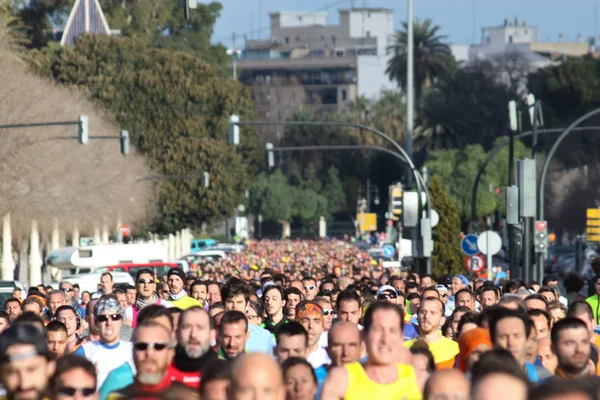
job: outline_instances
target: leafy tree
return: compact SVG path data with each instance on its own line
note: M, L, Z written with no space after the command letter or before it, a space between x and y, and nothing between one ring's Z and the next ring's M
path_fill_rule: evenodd
M112 113L121 126L130 130L133 143L147 156L149 165L156 173L168 175L187 175L209 171L211 175L211 188L207 193L199 191L197 182L183 181L163 182L167 189L161 191L159 214L155 231L178 229L187 226L197 227L204 223L213 223L231 215L242 199L244 191L251 185L248 176L256 173L261 155L256 138L243 128L239 152L227 144L228 116L233 113L240 114L242 119L253 119L253 106L247 90L236 81L217 77L208 65L195 57L183 53L151 48L135 40L96 35L81 37L73 47L59 49L40 62L42 72L46 72L59 83L80 87Z
M224 74L228 69L228 58L224 45L211 45L211 36L213 32L213 27L222 9L222 5L218 2L204 3L199 3L196 9L191 10L189 20L185 19L183 10L178 8L177 1L171 0L101 0L101 4L106 15L111 29L121 29L122 36L139 40L150 46L185 52L196 56L208 63L220 74Z
M328 214L332 215L344 210L346 207L346 201L342 183L339 177L339 173L335 167L331 166L328 170L323 192L322 193L328 203Z
M446 78L450 73L453 58L449 47L444 41L448 38L444 35L439 35L440 26L434 25L431 19L425 19L422 23L418 18L413 25L414 61L414 73L415 99L420 99L422 90L430 86L435 78ZM396 33L394 44L388 48L394 53L388 63L386 71L390 78L398 82L399 87L406 88L407 43L407 22L402 22L404 30Z
M433 230L434 249L432 255L432 268L434 276L440 277L445 274L455 274L464 272L465 259L463 254L460 249L461 232L460 225L460 217L458 211L451 200L447 197L437 176L433 176L430 181L429 188L432 204L432 208L436 210L440 215L440 219L438 225Z
M395 90L382 90L379 99L375 101L370 109L370 123L376 128L382 131L392 138L398 143L402 145L405 141L405 129L406 125L405 110L405 97L403 93ZM381 144L383 140L371 134L376 144Z
M463 149L440 150L431 152L425 164L432 175L438 177L444 188L445 192L453 202L464 223L469 222L471 218L471 203L472 189L476 175L487 154L480 145L470 145ZM503 187L508 185L508 147L506 146L496 154L486 169L480 181L477 198L477 216L486 216L503 207L504 203L503 199L495 193L495 189ZM521 142L515 140L515 160L529 156L530 151ZM497 142L506 141L506 137L498 138Z
M493 73L495 67L488 62L471 64L457 71L451 78L439 82L423 100L419 113L419 118L415 132L415 141L416 147L422 150L428 150L460 148L470 144L480 144L487 149L497 137L505 134L508 126L508 118L507 105L509 100L507 88L497 81L497 77Z
M250 206L251 212L255 215L261 215L267 221L277 222L282 221L289 221L293 215L293 192L285 176L279 169L269 175L263 173L259 175L255 185L251 188L250 195Z

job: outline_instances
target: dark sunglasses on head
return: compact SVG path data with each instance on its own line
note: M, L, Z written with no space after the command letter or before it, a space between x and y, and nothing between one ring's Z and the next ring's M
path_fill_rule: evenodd
M85 397L89 397L95 394L96 390L95 388L81 388L69 387L65 386L58 389L58 393L67 396L71 397L75 395L76 393L80 393Z
M122 319L122 316L119 314L112 314L110 315L99 315L96 317L97 321L103 323L103 322L107 322L110 318L113 321L117 321Z
M137 282L139 284L151 284L155 282L153 279L138 279Z
M162 343L156 342L158 343L150 342L149 343L143 342L139 342L134 344L134 349L138 351L145 351L149 348L151 348L157 351L161 351L168 347L168 344L164 343Z
M393 293L382 293L376 298L379 300L387 300L388 298L391 299L395 299L397 298L397 294Z
M72 288L61 288L60 291L69 292L71 292L75 290Z

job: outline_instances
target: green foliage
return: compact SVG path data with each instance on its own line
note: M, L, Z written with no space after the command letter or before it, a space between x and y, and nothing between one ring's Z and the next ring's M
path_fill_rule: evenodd
M229 59L223 45L211 45L211 36L213 32L213 27L222 9L222 5L216 1L206 4L199 2L196 9L191 10L189 20L185 19L184 10L178 8L177 1L171 0L101 0L101 4L111 29L120 29L122 36L139 40L150 46L172 50L180 51L197 56L212 66L217 73L224 74L228 69L227 65Z
M282 221L288 221L292 218L293 212L293 194L287 179L280 170L276 170L273 174L267 175L263 173L259 175L255 185L250 189L250 210L255 215L262 215L264 220L277 222Z
M430 152L426 165L431 174L437 177L442 184L445 192L455 205L461 218L465 221L470 221L471 215L471 202L472 188L479 168L487 156L482 146L477 144L468 146L463 149L439 150ZM508 185L508 145L497 153L487 167L480 181L477 198L477 216L483 216L488 215L503 207L504 199L495 193L495 188L502 188ZM515 140L515 160L527 157L531 152L520 142ZM507 141L507 137L500 137L495 143ZM490 185L493 190L489 191Z
M41 71L47 71L57 82L86 89L92 99L96 100L112 113L121 126L130 131L132 142L147 157L150 167L157 173L167 175L201 175L205 170L211 174L211 188L207 191L199 188L199 182L184 180L165 182L161 191L159 213L155 231L180 229L186 226L196 227L204 223L213 223L231 215L235 207L242 201L243 193L251 185L248 177L255 173L260 159L260 150L255 136L242 129L240 148L236 150L227 144L228 116L232 113L240 114L242 119L253 119L253 105L247 91L236 81L217 77L208 65L195 57L182 53L151 48L134 40L95 35L80 38L74 47L58 49L41 65Z
M497 82L493 68L488 62L468 65L457 71L451 78L441 81L424 97L419 112L419 118L415 132L415 144L418 149L429 150L460 148L470 144L480 144L485 148L489 148L492 142L498 137L506 133L508 125L508 117L507 106L509 99L506 87Z
M430 181L429 188L432 204L432 208L436 210L440 216L440 220L437 226L433 230L434 249L432 256L432 270L434 276L439 277L445 274L455 274L464 272L465 258L460 249L461 232L460 227L460 217L458 212L452 201L447 197L437 176L433 176Z
M413 27L414 57L414 76L415 98L420 99L422 90L430 85L434 78L446 78L454 68L455 63L449 47L445 42L447 36L437 34L441 27L433 24L432 19L426 19L421 22L418 18L414 23ZM388 63L386 71L390 78L396 81L402 88L406 88L407 42L407 22L402 22L404 30L396 33L395 38L395 43L388 48L394 53Z
M251 190L250 201L250 208L253 214L261 214L265 220L275 222L288 221L294 218L304 225L308 225L319 220L321 216L328 218L345 206L345 198L337 172L333 167L329 169L324 184L318 179L315 168L310 165L305 171L305 177L302 176L296 164L292 164L289 170L287 178L279 169L269 175L261 174Z

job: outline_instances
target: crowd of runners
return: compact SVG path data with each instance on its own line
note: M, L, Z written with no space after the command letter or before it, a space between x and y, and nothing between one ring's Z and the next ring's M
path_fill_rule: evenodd
M191 274L174 267L164 276L155 276L153 269L138 270L133 286L115 287L110 273L103 274L96 293L82 292L68 281L61 282L58 291L43 285L31 286L25 294L16 289L0 315L0 380L5 399L125 399L280 400L427 399L448 400L597 399L600 393L599 337L598 333L600 278L591 283L595 293L588 297L580 293L585 283L574 274L562 280L547 275L542 282L525 282L520 279L496 282L459 275L435 277L404 270L387 269L351 242L331 241L250 241L243 250L218 261L203 261Z

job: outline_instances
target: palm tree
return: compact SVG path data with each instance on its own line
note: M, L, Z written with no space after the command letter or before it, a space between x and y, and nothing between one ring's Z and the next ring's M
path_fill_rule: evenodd
M414 24L413 34L414 48L414 80L416 101L420 99L423 88L429 87L435 78L446 78L452 69L453 59L449 46L442 42L448 37L438 34L440 26L432 24L432 19L426 19L421 23L418 18ZM397 81L398 85L404 88L406 87L407 43L407 22L402 23L404 30L395 33L394 44L388 47L388 51L394 52L389 61L386 70L391 80Z

